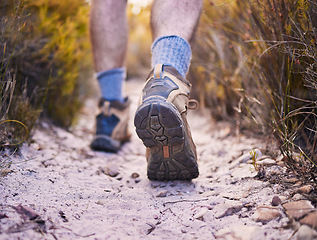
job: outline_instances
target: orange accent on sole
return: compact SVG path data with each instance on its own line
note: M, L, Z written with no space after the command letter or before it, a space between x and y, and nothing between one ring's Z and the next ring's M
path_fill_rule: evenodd
M169 158L169 147L167 146L163 146L163 154L164 158Z

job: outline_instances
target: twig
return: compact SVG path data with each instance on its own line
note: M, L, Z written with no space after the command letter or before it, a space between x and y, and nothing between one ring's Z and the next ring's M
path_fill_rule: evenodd
M172 204L182 202L193 202L206 201L209 199L207 198L203 199L201 199L193 200L185 199L176 201L172 201L163 203L164 208L166 204Z
M70 231L74 234L79 237L86 238L92 236L93 236L97 233L94 233L86 235L83 236L83 235L78 234L71 229L67 227L58 225L60 226L60 227Z

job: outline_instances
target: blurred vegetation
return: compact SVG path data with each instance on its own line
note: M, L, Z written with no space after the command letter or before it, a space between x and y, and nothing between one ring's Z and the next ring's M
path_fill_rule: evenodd
M213 0L204 2L204 9L196 39L191 70L189 76L195 87L195 92L202 104L210 108L214 117L219 120L223 119L234 123L239 130L247 129L259 134L274 135L278 145L284 156L285 163L294 171L306 175L308 179L316 178L317 168L317 90L316 86L317 82L316 74L317 66L317 3L307 0L271 0L257 1L245 0L235 1Z
M91 53L88 32L89 6L85 0L70 0L66 1L52 0L29 1L28 8L31 12L31 18L33 15L33 20L30 26L36 35L38 35L43 42L42 46L39 50L40 61L38 67L45 70L45 77L38 78L35 85L39 85L45 78L48 89L45 110L50 118L56 123L63 126L68 127L73 123L79 110L82 105L86 93L84 89L86 88L88 81L87 80L90 76L87 74L91 67Z
M1 133L0 146L16 146L33 127L41 112L55 123L68 128L76 118L76 114L80 108L84 97L88 71L91 67L90 49L89 45L88 30L89 4L84 0L70 0L66 1L52 0L3 0L0 4L1 17L0 60L1 72L0 95L0 119Z
M0 2L1 19L0 58L1 73L0 92L0 146L10 146L15 147L23 142L32 129L37 119L41 116L50 119L56 124L67 128L76 121L76 116L91 88L87 79L91 79L92 63L88 28L90 6L86 0L70 0L66 1L52 0L5 0ZM128 4L128 13L130 28L129 52L127 62L129 73L129 77L133 77L147 74L149 66L151 38L149 23L150 8L146 5Z
M151 66L151 54L150 50L152 42L151 30L150 25L150 17L151 9L149 5L144 7L140 6L135 6L132 4L130 4L127 9L128 13L129 25L129 41L127 59L127 68L128 78L139 77L145 79L149 73ZM134 9L137 8L137 10Z

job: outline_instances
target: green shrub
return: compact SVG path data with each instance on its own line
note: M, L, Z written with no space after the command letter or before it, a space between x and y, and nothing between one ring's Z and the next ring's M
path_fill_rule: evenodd
M285 163L295 171L300 170L304 172L316 172L317 156L316 135L317 120L316 67L317 5L311 1L275 0L256 1L242 0L240 1L207 1L206 0L194 51L193 63L190 76L196 87L196 93L200 98L201 102L209 107L216 119L225 119L234 122L240 130L247 129L263 134L274 134L285 157Z

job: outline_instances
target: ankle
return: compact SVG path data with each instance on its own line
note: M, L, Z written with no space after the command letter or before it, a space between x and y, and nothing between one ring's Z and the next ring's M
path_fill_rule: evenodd
M175 68L184 78L188 71L190 63L191 57L191 48L188 42L184 39L178 36L171 35L169 36L164 36L157 39L153 42L151 50L152 50L152 69L157 64L163 64L166 66L171 66Z
M115 68L117 69L113 69L97 73L96 77L98 80L102 98L108 101L115 101L115 100L123 102L124 101L123 92L123 85L126 78L126 69L124 68Z

